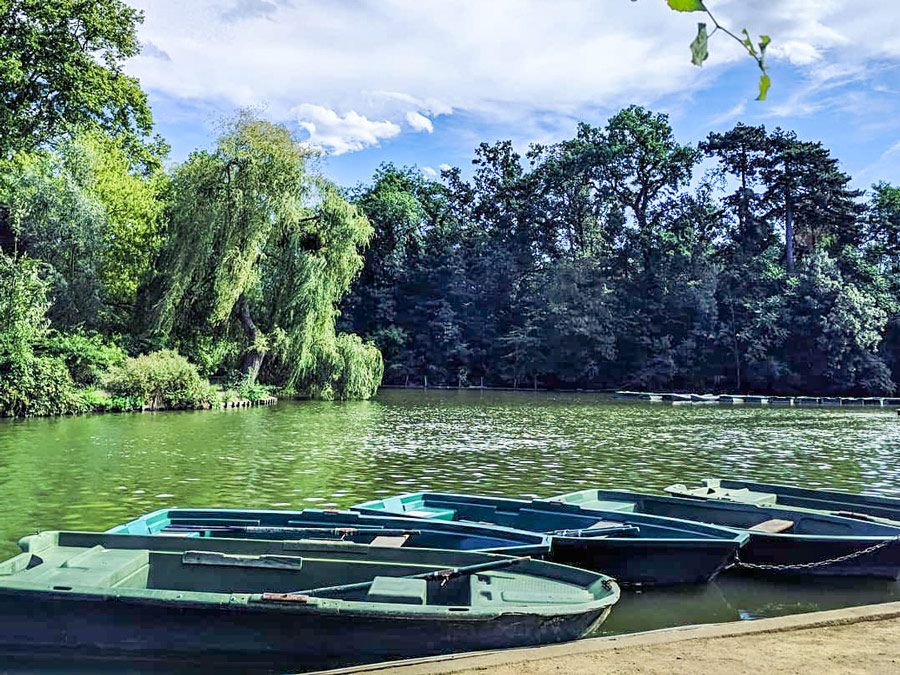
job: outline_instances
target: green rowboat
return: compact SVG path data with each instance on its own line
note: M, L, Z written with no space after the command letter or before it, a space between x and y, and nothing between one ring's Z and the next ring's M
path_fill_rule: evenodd
M577 639L603 620L620 595L617 585L604 575L530 559L472 552L376 547L340 542L280 541L126 535L79 532L44 532L21 540L22 554L0 564L0 652L78 657L176 660L182 661L278 664L301 670L462 651L513 647Z

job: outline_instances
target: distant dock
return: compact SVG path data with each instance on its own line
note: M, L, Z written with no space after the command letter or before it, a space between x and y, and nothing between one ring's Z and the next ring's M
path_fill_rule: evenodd
M628 391L623 390L615 392L617 398L656 402L706 404L713 403L733 405L746 404L785 406L833 406L866 407L900 406L900 397L833 397L730 394L704 394L667 392L663 393Z

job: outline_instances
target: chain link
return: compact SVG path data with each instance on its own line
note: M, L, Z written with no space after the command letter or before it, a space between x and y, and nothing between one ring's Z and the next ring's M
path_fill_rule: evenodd
M735 560L729 567L734 567L760 570L783 571L810 569L831 565L855 559L874 552L886 547L893 543L900 543L900 535L886 539L866 548L847 554L833 558L815 562L779 565L777 564L760 564L744 562L740 560L738 553L735 554Z

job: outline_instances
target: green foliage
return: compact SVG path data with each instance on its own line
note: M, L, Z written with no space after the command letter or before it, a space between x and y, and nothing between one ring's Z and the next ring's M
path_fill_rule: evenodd
M692 57L692 63L696 66L702 66L703 62L707 60L708 56L708 38L707 27L705 23L700 22L698 25L698 34L690 46Z
M48 357L35 356L31 353L19 354L5 353L0 355L0 416L23 417L80 413L86 411L86 405L73 383L65 365L61 360Z
M284 127L265 122L245 112L228 125L215 153L196 153L176 171L172 181L170 238L158 265L162 273L155 287L148 287L146 305L150 310L147 331L156 344L177 344L195 354L194 345L224 345L242 336L241 372L253 383L260 372L266 383L306 395L351 396L350 392L374 392L374 386L357 384L357 379L367 382L381 376L373 358L346 358L339 351L335 328L336 307L363 265L359 250L371 238L372 229L364 215L325 180L308 172L309 151L302 148ZM211 360L201 356L204 369L211 372ZM366 369L361 374L347 371L358 367ZM327 379L319 380L311 373L321 373Z
M126 357L125 352L120 347L108 342L100 335L80 332L67 333L51 332L34 343L34 350L40 354L60 360L65 364L73 381L78 385L87 386L98 385L109 368L123 363Z
M466 182L458 170L445 171L441 183L424 181L415 170L383 166L355 198L376 230L360 279L345 302L341 329L374 339L383 352L388 383L458 386L482 382L495 386L567 388L631 387L834 394L889 393L900 379L899 238L900 198L891 186L878 186L867 210L827 149L783 131L740 125L724 133L713 134L697 149L678 143L665 116L634 106L614 115L603 129L581 123L574 138L529 149L527 169L508 141L477 147L472 179ZM311 372L310 379L327 382L338 359L327 344L319 347L322 370ZM714 170L698 180L692 176L702 152L714 161Z
M142 411L144 402L140 397L112 396L107 392L103 390L90 388L92 389L81 390L80 394L86 412L95 412L99 413L112 412L127 412Z
M166 181L163 173L135 174L121 144L94 130L62 142L54 152L44 151L33 154L17 153L0 174L0 202L5 202L9 212L9 222L19 249L49 264L53 269L54 293L51 317L56 325L63 327L83 325L93 328L123 328L134 303L137 287L147 274L159 243L160 218L164 203L159 197Z
M102 387L114 396L141 401L141 407L149 409L182 409L211 407L215 401L215 392L209 384L201 378L196 368L186 358L171 350L164 350L127 359L120 365L113 366L102 380Z
M705 12L715 27L712 34L721 31L739 43L756 63L760 71L757 100L765 100L771 84L768 68L765 60L767 48L771 41L770 35L761 35L758 44L754 44L746 28L742 32L743 37L740 37L723 26L701 0L666 0L668 5L672 10L680 12ZM696 66L701 66L708 56L708 40L707 27L705 23L699 22L697 35L690 46L692 56L691 61Z
M666 0L670 8L676 11L683 12L706 11L706 9L701 0Z
M49 306L48 293L48 284L41 274L41 266L38 261L27 258L14 259L0 253L0 353L22 355L30 353L33 343L45 335L48 327L48 323L45 316Z
M4 0L0 9L0 159L17 149L29 150L55 140L75 126L94 122L110 133L126 138L135 155L152 162L157 160L144 142L152 127L151 111L137 80L124 74L121 64L140 50L136 29L143 15L119 0L95 0L88 2L29 0Z
M47 335L48 282L42 278L40 262L26 258L15 260L0 253L0 416L27 416L76 413L82 411L84 407L64 362L58 358L34 354L34 345Z
M384 367L380 352L374 345L365 343L357 335L339 334L335 339L315 341L310 347L302 363L301 370L289 384L289 390L297 396L329 400L364 399L371 398L377 391L382 379Z

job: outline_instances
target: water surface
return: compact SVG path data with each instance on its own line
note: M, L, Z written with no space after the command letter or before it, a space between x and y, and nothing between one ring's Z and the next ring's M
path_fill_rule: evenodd
M517 497L547 496L586 487L627 487L655 492L672 482L696 482L708 476L732 476L900 496L900 419L894 409L651 404L618 401L603 395L509 392L384 390L373 402L282 402L273 407L197 412L128 414L0 421L0 486L6 499L0 518L0 556L15 555L17 538L40 529L105 529L151 510L169 506L247 507L271 508L342 507L383 495L420 490L466 491ZM900 584L874 580L763 581L728 576L704 587L626 593L601 631L607 634L675 625L743 619L900 599Z

